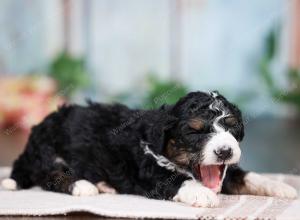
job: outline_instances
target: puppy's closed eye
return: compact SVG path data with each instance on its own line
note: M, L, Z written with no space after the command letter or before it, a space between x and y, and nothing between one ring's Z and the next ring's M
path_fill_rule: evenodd
M202 130L205 126L205 124L203 120L199 118L193 118L195 119L190 119L188 122L189 127L190 127L196 130Z

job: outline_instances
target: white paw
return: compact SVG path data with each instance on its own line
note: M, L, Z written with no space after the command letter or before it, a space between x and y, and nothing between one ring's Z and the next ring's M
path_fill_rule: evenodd
M17 188L17 184L15 180L10 178L9 178L2 180L1 184L4 189L11 190L16 190Z
M215 207L219 205L219 200L217 196L213 191L206 187L205 187L199 182L192 180L186 180L182 185L173 199L175 201L181 202L197 207Z
M98 194L98 190L96 186L90 182L86 180L79 180L74 183L72 190L72 195L77 196L91 196L96 195Z
M250 173L246 175L245 180L245 187L250 194L265 196L272 196L276 197L292 199L297 198L297 190L285 183L277 181L275 181L261 175L254 173Z

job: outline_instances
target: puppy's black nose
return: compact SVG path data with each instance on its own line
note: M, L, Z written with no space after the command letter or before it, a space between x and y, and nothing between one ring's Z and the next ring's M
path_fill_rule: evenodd
M223 161L231 158L232 156L232 149L231 147L223 146L216 150L214 150L214 153L217 155L218 159L222 160Z

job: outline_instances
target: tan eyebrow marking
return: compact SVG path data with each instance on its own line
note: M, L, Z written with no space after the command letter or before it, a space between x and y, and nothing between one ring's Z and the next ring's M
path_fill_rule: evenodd
M237 124L238 122L237 118L233 116L230 116L225 118L225 123L230 126L233 126Z
M193 118L195 119L191 119L188 121L188 125L192 128L196 130L200 130L205 127L203 126L205 125L203 120L199 118Z

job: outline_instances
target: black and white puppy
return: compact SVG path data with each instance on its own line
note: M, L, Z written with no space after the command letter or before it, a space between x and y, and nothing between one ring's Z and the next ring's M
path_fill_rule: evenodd
M239 145L244 135L244 130L241 113L237 107L229 102L217 92L208 93L200 92L192 92L179 100L175 105L165 106L155 110L133 110L119 104L110 105L91 103L86 107L74 105L61 107L58 111L51 114L41 123L33 128L24 153L16 160L10 178L2 181L3 187L13 190L18 188L24 189L37 185L46 190L71 194L75 196L91 196L102 192L141 195L149 198L171 200L180 202L199 207L214 207L218 205L217 193L275 196L286 198L294 198L298 195L295 189L283 183L274 181L255 173L242 171L236 164L240 161L241 151Z

